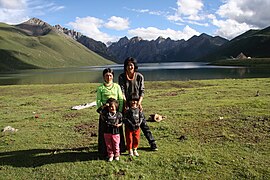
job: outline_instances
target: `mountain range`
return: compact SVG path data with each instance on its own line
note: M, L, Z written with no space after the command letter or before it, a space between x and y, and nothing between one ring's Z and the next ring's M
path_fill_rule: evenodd
M70 30L59 25L52 26L37 18L33 18L25 22L14 26L0 23L0 68L6 70L36 68L69 67L72 66L85 66L100 65L116 63L123 63L126 57L132 56L137 59L139 63L158 62L195 61L203 61L208 62L220 59L225 59L235 57L241 53L251 57L270 57L270 27L260 30L250 30L230 40L217 36L213 37L204 33L198 36L194 36L187 40L174 40L167 38L159 37L155 40L148 41L138 37L129 38L125 37L120 38L118 42L114 42L109 45L102 43L73 30Z
M134 37L130 39L126 37L120 38L118 42L111 43L108 47L103 43L83 35L77 36L73 35L78 33L72 30L65 29L65 33L95 52L100 55L117 63L123 63L125 58L131 56L137 59L139 63L158 62L199 61L209 62L222 59L231 59L236 57L241 53L242 53L249 57L258 58L270 58L270 26L260 30L250 30L238 36L231 40L228 40L219 36L213 37L204 33L198 36L194 36L187 40L174 40L167 38L159 37L155 40L148 41L138 37Z

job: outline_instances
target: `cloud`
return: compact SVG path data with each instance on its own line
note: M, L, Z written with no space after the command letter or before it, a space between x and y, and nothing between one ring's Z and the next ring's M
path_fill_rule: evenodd
M199 21L203 20L205 19L205 15L203 15L203 9L204 5L202 2L202 0L177 0L177 6L176 10L174 7L173 10L175 11L174 15L167 15L166 17L168 20L173 22L177 24L184 25L184 23L195 24L201 26L207 26L207 23L200 23Z
M218 36L224 37L228 39L231 39L245 32L250 29L254 28L253 26L249 25L246 23L240 23L232 19L222 20L218 20L215 18L213 18L213 24L218 27L218 28L215 33L215 35L220 35Z
M187 19L192 20L199 20L202 18L199 15L199 13L202 9L204 5L203 6L202 0L178 0L177 3L178 7L177 11L177 15L181 16L184 15Z
M26 6L26 1L24 0L0 0L0 8L3 9L1 8L6 9L24 9Z
M227 0L224 4L220 6L215 15L212 14L208 15L208 18L211 19L213 25L217 26L218 28L215 33L215 34L226 38L231 39L251 29L265 28L265 27L269 26L270 13L269 12L268 7L270 7L270 1L268 0Z
M160 36L162 36L164 38L168 38L168 37L174 40L186 39L184 40L186 40L190 38L194 35L199 35L200 33L193 29L188 26L187 26L182 30L184 31L176 31L171 29L161 30L157 28L153 27L143 28L139 28L131 30L128 31L128 35L129 34L132 36L137 36L142 38L146 40L151 40L156 39Z
M29 19L27 15L27 4L25 0L0 0L0 22L4 22L10 24L14 24L22 22L28 19Z
M23 22L29 19L29 15L30 17L34 17L37 15L44 15L48 13L54 11L52 12L58 11L66 7L62 6L59 6L53 3L51 3L47 1L37 0L33 1L27 0L0 0L0 22L4 22L10 24L18 24Z
M125 7L126 10L127 8L127 10L139 13L147 13L151 15L155 15L160 16L166 14L166 12L160 11L152 11L148 9L132 9Z
M255 0L257 1L251 0L228 0L226 3L221 6L217 12L217 14L224 18L230 19L238 22L239 23L245 23L255 27L263 28L267 26L269 26L270 12L269 14L270 1L268 0Z
M113 36L111 36L99 30L105 26L105 22L101 19L93 17L87 16L89 17L79 18L78 16L74 22L67 23L71 26L77 31L80 32L85 35L98 41L106 42L111 41L115 41L120 38Z
M124 18L113 16L109 18L109 22L107 22L104 26L107 28L117 30L124 30L129 28L129 22L128 18Z

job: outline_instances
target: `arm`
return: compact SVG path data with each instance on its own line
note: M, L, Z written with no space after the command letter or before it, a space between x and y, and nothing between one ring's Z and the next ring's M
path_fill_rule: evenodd
M142 104L143 96L140 96L138 103L138 105L141 112L143 109Z
M106 104L99 107L96 111L100 114L104 114L105 110L105 107L106 109L109 105L107 102Z
M139 81L139 99L138 104L141 111L143 110L142 103L145 89L144 82L144 77L141 73L140 76L141 77Z
M119 103L119 110L121 113L123 109L123 105L124 99L123 94L120 86L118 84L117 92L118 96L117 99Z
M96 98L97 108L99 108L103 105L102 100L101 86L100 85L97 89L97 94Z
M114 125L117 127L123 126L121 125L123 124L122 121L123 117L121 113L119 112L118 111L118 116L119 120L118 124Z
M123 78L124 74L123 73L119 75L118 79L118 83L121 89L123 96L124 101L126 101L125 92L125 82L126 84L124 77Z

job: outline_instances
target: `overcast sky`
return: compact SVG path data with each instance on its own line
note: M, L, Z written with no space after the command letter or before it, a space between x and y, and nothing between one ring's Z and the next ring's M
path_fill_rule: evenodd
M157 39L160 35L165 38L169 37L174 40L184 39L186 40L195 35L199 35L205 33L213 36L217 35L229 39L231 39L244 32L250 29L261 29L270 26L270 0L82 0L78 1L70 0L0 0L0 22L11 24L19 24L33 17L38 18L52 25L57 25L78 31L87 36L94 39L105 43L109 41L114 42L119 40L119 38L126 36L130 38L137 36L147 40Z

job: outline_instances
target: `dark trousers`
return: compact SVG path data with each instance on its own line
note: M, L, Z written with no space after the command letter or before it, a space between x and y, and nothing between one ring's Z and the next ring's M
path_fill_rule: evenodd
M148 142L151 146L152 143L155 143L155 140L150 130L149 126L148 126L144 115L143 115L144 117L142 122L140 126L141 129L144 135L148 141Z

